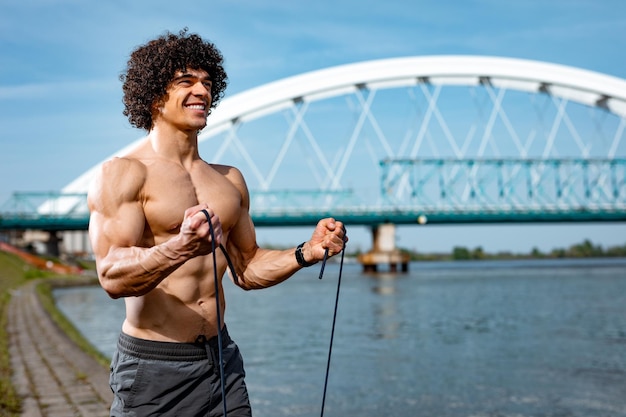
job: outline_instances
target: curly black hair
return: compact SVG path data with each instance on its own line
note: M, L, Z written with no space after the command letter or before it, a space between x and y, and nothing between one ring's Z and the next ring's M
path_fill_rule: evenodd
M167 87L177 71L184 71L188 69L203 70L209 74L212 82L211 94L212 98L211 108L214 108L223 96L227 85L227 75L223 67L223 56L213 43L205 41L196 34L188 34L186 27L176 35L169 32L137 48L132 52L125 71L119 78L123 83L124 101L125 109L123 114L127 116L131 125L149 131L153 126L153 113L155 104L165 96Z

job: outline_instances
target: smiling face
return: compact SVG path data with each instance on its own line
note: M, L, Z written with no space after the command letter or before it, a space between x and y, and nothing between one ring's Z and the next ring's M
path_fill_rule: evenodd
M176 72L166 91L166 94L158 105L155 114L154 121L155 125L160 124L168 124L179 130L186 131L198 131L206 126L206 119L209 112L212 99L211 92L212 82L207 72L203 70L199 70L187 69L188 70Z

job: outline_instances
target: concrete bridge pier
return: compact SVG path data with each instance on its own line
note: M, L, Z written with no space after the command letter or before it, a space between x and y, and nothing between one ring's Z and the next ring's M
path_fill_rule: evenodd
M389 223L372 226L372 236L373 240L372 249L368 252L359 256L359 261L363 266L363 272L379 272L378 265L388 265L389 271L393 273L400 272L404 273L408 272L409 255L403 253L395 247L395 236L396 228L395 224Z
M49 235L48 239L45 243L46 250L46 254L56 257L60 257L60 244L62 240L57 231L48 231Z

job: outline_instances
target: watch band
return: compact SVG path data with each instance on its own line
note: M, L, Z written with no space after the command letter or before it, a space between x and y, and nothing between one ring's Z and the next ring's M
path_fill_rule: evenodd
M297 247L295 251L295 256L298 264L302 267L309 267L313 265L317 262L307 262L304 258L304 256L302 252L303 246L306 243L304 242L297 246Z

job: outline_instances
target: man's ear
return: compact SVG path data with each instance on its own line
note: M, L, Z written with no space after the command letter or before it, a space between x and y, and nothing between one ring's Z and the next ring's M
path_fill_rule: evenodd
M153 103L151 107L152 124L154 125L154 122L161 112L164 104L164 100L165 99L161 98L160 99L156 99Z
M156 99L153 103L151 107L151 113L154 115L160 113L162 109L164 102L162 98L158 99Z

